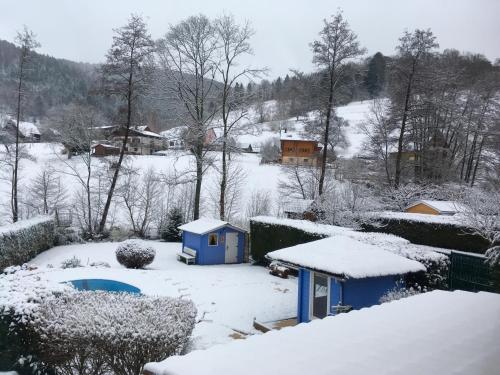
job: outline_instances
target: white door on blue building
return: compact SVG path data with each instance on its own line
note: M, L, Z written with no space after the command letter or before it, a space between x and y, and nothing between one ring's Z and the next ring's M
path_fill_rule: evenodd
M230 233L226 233L225 259L225 263L237 263L238 261L238 233L232 232L228 232Z

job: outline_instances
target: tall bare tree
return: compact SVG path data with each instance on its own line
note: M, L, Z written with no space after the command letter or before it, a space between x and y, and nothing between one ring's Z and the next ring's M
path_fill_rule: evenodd
M218 71L218 51L219 47L215 28L212 22L204 14L190 17L171 27L165 36L158 43L158 53L165 77L164 87L169 99L174 98L181 101L186 115L179 119L188 128L185 137L186 144L194 157L196 165L195 169L196 181L193 213L194 219L198 219L200 215L201 189L204 173L207 169L207 165L205 142L208 129L217 111L216 98L217 94L215 78Z
M106 62L101 69L102 84L103 92L108 95L117 97L124 105L124 111L125 118L122 126L124 135L119 156L115 168L99 225L98 232L103 233L116 186L128 141L129 131L133 123L138 100L150 87L154 65L154 58L155 44L148 32L146 24L139 15L132 15L126 25L116 30L112 45L106 57Z
M401 119L399 128L400 132L398 140L398 145L395 164L394 185L397 189L400 183L401 173L401 163L404 145L404 141L407 123L412 104L411 101L415 84L419 78L419 74L423 66L423 62L431 56L434 49L439 47L431 30L421 30L417 29L412 33L406 31L400 39L400 44L397 48L398 53L398 57L393 65L393 70L397 77L394 81L401 90L394 90L399 93L398 97L403 100L392 101L394 105L401 106L397 110Z
M349 24L344 18L342 12L338 11L330 20L324 20L324 26L320 33L320 39L312 43L311 46L313 53L313 61L320 69L325 71L326 78L322 83L320 89L321 91L322 111L324 115L324 136L323 140L324 148L322 154L321 172L319 180L318 189L319 196L323 194L328 151L330 123L334 113L334 105L335 93L339 83L344 76L347 64L351 60L361 56L365 53L364 49L360 47L357 36L350 28Z
M252 51L249 41L251 37L254 33L248 22L238 26L233 16L225 15L215 20L216 37L218 38L220 45L221 62L218 66L222 87L221 109L222 129L222 144L221 169L219 205L219 215L221 220L226 220L226 215L225 208L226 190L228 182L228 168L227 164L228 142L229 137L239 122L246 114L246 110L240 106L242 99L240 95L234 90L235 85L239 79L254 77L263 70L246 67L239 67L240 58L246 55L251 55Z
M66 156L61 158L66 167L63 172L75 178L81 186L84 192L84 196L82 196L82 203L85 213L85 219L80 221L85 223L86 228L84 228L86 237L92 238L95 231L95 220L93 211L91 182L95 163L92 156L92 144L97 133L97 129L106 123L104 118L93 108L86 106L72 104L62 107L54 108L49 114L53 126L59 135L59 140L65 147ZM77 157L84 164L84 170L81 169L79 164L70 160L73 156ZM56 149L56 155L60 156L60 152Z
M25 88L29 64L33 55L33 50L39 47L40 45L37 41L34 33L25 26L22 32L18 32L14 42L20 49L19 60L17 74L17 95L16 118L15 150L14 165L12 179L11 204L13 222L17 222L19 218L18 197L18 183L19 157L20 154L19 149L20 131L19 126L22 113L22 104L25 94Z

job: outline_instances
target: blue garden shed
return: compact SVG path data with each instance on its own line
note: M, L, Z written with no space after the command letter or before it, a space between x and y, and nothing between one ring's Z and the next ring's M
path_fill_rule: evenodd
M267 253L268 258L279 261L299 269L297 321L301 323L352 309L359 309L378 304L381 296L392 289L399 287L399 281L403 275L413 272L426 271L425 266L416 261L408 259L352 237L339 235Z
M247 257L246 244L247 232L225 221L206 218L202 218L183 225L178 228L182 230L182 252L178 254L178 259L189 264L206 265L241 263L245 261Z

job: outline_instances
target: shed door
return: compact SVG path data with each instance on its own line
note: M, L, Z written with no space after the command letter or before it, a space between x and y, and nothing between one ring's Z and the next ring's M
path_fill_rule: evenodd
M323 318L328 315L329 295L329 280L328 276L324 275L314 272L312 278L312 293L311 297L312 299L311 303L312 311L311 318Z
M226 234L225 259L225 263L237 263L238 261L238 233L234 232L230 232Z

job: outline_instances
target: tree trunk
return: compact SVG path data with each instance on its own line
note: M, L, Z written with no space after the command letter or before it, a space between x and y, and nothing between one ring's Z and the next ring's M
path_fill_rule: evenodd
M320 197L323 193L327 159L329 136L329 131L331 119L331 115L333 104L334 78L334 71L330 71L329 91L329 95L328 99L326 115L325 124L325 129L323 141L324 145L323 146L319 183L318 190L318 194Z
M225 123L224 126L224 137L222 147L222 169L221 173L222 173L221 179L220 190L220 200L219 204L220 216L220 220L225 220L225 196L227 185L227 167L226 154L227 142L226 144L227 128Z
M19 128L21 108L22 84L23 79L24 61L24 52L22 52L20 63L20 68L18 86L17 106L16 115L16 127L15 150L15 155L13 172L12 181L12 198L11 198L12 216L13 222L17 222L19 218L18 209L18 177L19 155Z
M478 168L481 156L485 138L485 136L483 136L481 140L475 165L470 185L472 188L475 182Z
M126 147L128 141L129 131L131 125L132 111L132 90L133 68L131 65L128 82L127 105L127 116L125 133L122 144L118 161L115 170L110 188L104 208L102 218L99 225L98 233L103 234L112 199L117 182Z
M404 136L408 114L409 109L409 105L412 87L413 79L415 68L415 62L412 69L412 71L409 76L405 98L405 103L400 130L400 133L398 141L398 149L396 157L395 172L394 183L394 187L397 188L399 187L401 175L401 161L402 157ZM422 160L420 157L420 161L422 164Z
M193 213L193 219L195 220L199 219L200 215L201 190L203 174L203 149L202 145L197 145L196 150L196 180L195 195Z

